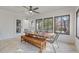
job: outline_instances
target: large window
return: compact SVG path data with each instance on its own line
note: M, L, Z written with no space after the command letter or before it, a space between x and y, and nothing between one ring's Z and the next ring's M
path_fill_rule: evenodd
M76 13L76 36L79 40L79 8Z
M60 33L69 35L70 33L70 16L69 15L66 15L62 16L58 16L54 17L54 32L56 33Z
M18 20L17 18L16 23L16 33L21 33L21 20Z
M53 32L53 18L51 16L50 18L38 19L37 18L36 23L37 27L36 25L37 28L36 28L39 33L39 31L44 32Z
M44 30L44 24L43 19L37 19L36 22L36 31L40 32Z

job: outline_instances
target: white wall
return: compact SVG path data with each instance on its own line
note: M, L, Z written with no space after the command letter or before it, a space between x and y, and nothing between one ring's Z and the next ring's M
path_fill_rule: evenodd
M16 19L18 19L22 20L21 16L16 14L16 13L11 12L4 10L0 9L0 36L4 36L3 35L5 36L10 35L14 36L12 35L16 35Z
M24 15L26 14L23 15L23 14L10 11L2 9L0 9L0 39L12 37L17 36L16 29L16 20L18 19L22 21L22 25L21 23L22 27L21 29L22 29L21 33L25 32L24 31L24 29L30 29L28 30L32 29L30 30L35 31L33 29L34 27L34 22L33 24L29 23L32 21L30 17L26 22L26 17L28 17ZM32 24L33 26L31 26Z
M74 31L75 43L77 49L79 52L79 40L76 36L76 11L77 11L79 7L78 6L75 10L75 16L74 27Z

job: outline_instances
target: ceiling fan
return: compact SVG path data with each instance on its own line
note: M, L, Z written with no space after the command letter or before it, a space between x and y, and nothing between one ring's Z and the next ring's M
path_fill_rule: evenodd
M30 7L22 6L27 9L28 9L28 11L32 13L32 12L36 13L40 13L35 10L40 9L37 7L33 8L33 6L28 6Z

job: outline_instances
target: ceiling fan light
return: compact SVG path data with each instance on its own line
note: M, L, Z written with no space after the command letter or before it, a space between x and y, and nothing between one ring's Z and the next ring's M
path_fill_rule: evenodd
M32 13L32 11L28 11L31 13Z

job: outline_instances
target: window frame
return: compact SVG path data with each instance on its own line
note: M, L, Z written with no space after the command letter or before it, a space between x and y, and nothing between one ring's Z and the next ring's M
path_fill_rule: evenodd
M77 16L78 18L79 8L76 13L76 36L79 40L79 37L77 33L79 30L77 30L78 26L77 28L78 24L77 26L78 21Z
M71 35L70 34L70 15L63 15L59 16L54 16L54 29L54 33L61 34ZM58 33L55 31L56 29L55 24L57 23L55 22L57 17L60 17L61 19L61 28L62 30L62 21L63 19L61 18L65 16L68 16L69 17L68 21L69 25L68 27L69 33L61 33L61 32L60 30L60 33Z
M53 17L47 17L49 18L44 18L44 20L47 19L52 19L52 33L53 31ZM50 33L48 30L49 30L49 26L47 29L47 33L48 31Z
M35 23L36 21L35 27L36 25L35 29L37 33L38 31L37 27L37 23L38 21L37 20L44 20L41 18L40 19L36 19Z
M21 20L17 19L16 20L16 33L21 33L21 22L22 24Z
M44 25L45 25L44 20L47 19L52 19L52 33L53 31L53 17L47 17L49 18L44 18L36 19L36 25L35 23L36 27L35 26L36 32L38 31L37 26L37 24L38 20L42 20L44 24L42 25L45 27ZM50 29L47 28L47 31L45 31L45 28L44 28L42 32L44 31L44 32L49 32L50 33L48 30Z

